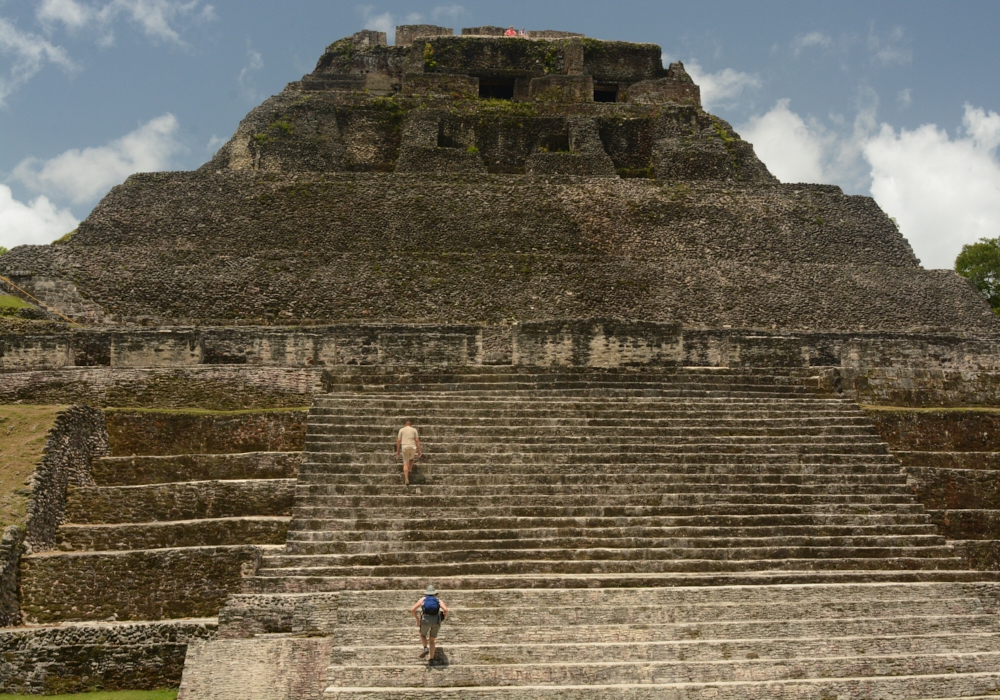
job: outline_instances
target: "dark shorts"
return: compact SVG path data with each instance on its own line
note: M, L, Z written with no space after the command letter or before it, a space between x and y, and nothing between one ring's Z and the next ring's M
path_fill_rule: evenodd
M421 636L432 638L436 638L441 625L441 620L440 616L421 616L420 631Z

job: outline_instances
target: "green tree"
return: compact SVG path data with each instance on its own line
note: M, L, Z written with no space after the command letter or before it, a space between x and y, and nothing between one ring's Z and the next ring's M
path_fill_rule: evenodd
M9 250L8 248L1 246L0 247L0 255L6 254Z
M964 245L955 262L955 271L972 282L988 302L994 312L1000 315L1000 238L988 239L984 238L976 243Z

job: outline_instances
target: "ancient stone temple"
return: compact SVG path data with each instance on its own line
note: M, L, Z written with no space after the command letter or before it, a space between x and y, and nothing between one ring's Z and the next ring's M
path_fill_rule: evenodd
M924 270L893 222L870 198L846 195L834 186L779 183L728 123L702 110L699 90L679 62L663 67L660 48L546 30L508 39L498 27L399 26L392 46L380 32L364 31L330 45L314 71L252 111L213 159L195 172L140 174L113 189L72 236L49 246L22 246L0 257L2 284L47 317L0 336L0 401L67 405L34 478L27 522L4 536L0 689L30 690L180 686L181 700L581 699L974 698L1000 694L998 433L1000 322L969 283L949 271ZM422 659L410 608L430 582L450 609L434 660ZM409 417L421 431L425 454L409 487L393 454L395 432Z

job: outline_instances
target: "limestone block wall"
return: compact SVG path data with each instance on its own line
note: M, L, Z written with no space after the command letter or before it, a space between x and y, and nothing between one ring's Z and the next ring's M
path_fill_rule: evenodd
M66 498L68 486L93 483L90 471L91 463L98 457L108 453L107 434L103 412L98 409L75 405L59 415L47 437L44 455L32 476L30 484L31 493L26 522L26 541L31 548L38 551L52 548L55 543L56 529L65 519Z
M193 547L109 552L101 554L86 552L65 552L38 554L22 559L22 611L27 621L37 624L60 622L67 620L152 620L215 616L229 593L239 590L242 576L251 574L259 567L261 548L255 545L222 547Z
M0 627L6 627L21 624L20 599L20 592L19 587L20 579L19 572L20 558L24 551L24 527L13 525L6 528L0 541Z
M349 173L282 175L202 172L137 175L110 193L66 245L20 247L0 259L0 272L12 265L46 274L63 274L112 317L166 325L300 322L473 324L595 317L636 318L691 327L808 330L924 331L996 334L999 322L968 282L951 272L921 270L906 241L870 198L844 196L836 188L812 186L675 185L640 179L483 176Z
M213 639L218 623L213 619L118 624L99 622L69 626L0 630L0 692L14 694L57 694L87 692L98 686L106 691L123 690L151 690L175 686L180 678L188 645L191 641Z
M848 332L794 332L767 330L685 328L679 324L600 319L588 319L482 326L350 324L308 327L247 327L90 330L32 336L16 335L0 336L0 400L127 407L197 407L221 410L306 406L325 386L324 372L340 372L357 365L457 366L497 365L610 367L661 366L771 367L811 372L827 390L848 392L862 402L889 405L997 405L1000 382L1000 355L995 338L943 333Z
M879 407L869 410L869 414L880 433L900 460L908 476L908 482L916 498L927 508L936 524L972 567L1000 571L1000 413L995 409L915 409Z
M108 411L107 424L109 446L114 454L123 456L164 455L188 455L187 462L205 462L204 455L220 455L228 453L267 452L301 452L305 439L307 411L278 411L259 413L213 413L135 412L124 410ZM196 466L192 465L202 479L208 476ZM239 474L231 471L226 474L229 478L239 478ZM235 460L231 457L225 461L231 463Z

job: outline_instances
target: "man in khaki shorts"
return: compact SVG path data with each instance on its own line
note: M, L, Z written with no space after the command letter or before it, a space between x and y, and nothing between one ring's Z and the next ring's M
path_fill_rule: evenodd
M397 437L395 453L397 457L402 453L403 463L404 479L405 485L409 485L409 476L413 466L414 459L422 457L422 451L418 431L412 427L411 421L407 420L404 427L400 429Z

